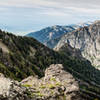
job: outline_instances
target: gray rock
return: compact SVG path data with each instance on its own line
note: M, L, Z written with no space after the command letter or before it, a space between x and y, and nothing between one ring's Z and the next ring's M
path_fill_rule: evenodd
M30 81L30 76L29 78L26 79L27 81L23 83L23 82L22 80L22 84L25 85L27 84L31 86L31 88L35 88L36 89L36 93L35 91L34 94L32 98L35 98L37 100L37 99L40 100L59 100L57 99L62 100L74 100L75 99L70 99L72 97L77 95L75 95L78 91L79 93L79 88L78 83L73 76L69 73L63 70L65 69L63 68L62 64L54 64L52 65L48 68L47 68L45 72L45 76L43 78L39 79L37 78L34 82L34 77L32 81L32 77ZM75 100L76 100L79 98L81 98L80 96L76 99ZM29 79L29 81L27 80L28 79Z
M27 97L29 97L25 94L23 93L26 92L26 88L21 86L19 82L15 81L5 77L4 76L3 74L0 74L0 100L28 100Z
M79 49L81 52L82 56L91 61L92 64L97 67L100 66L100 21L97 21L91 25L87 27L80 28L63 36L54 49L54 50L59 51L61 47L62 48L65 44L66 46L66 43L72 47L76 49Z

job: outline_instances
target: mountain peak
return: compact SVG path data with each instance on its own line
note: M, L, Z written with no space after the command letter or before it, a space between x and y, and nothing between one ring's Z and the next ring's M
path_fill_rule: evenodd
M83 27L75 30L75 31L69 33L63 36L56 46L55 48L60 48L65 45L67 44L65 43L67 43L72 47L80 50L83 56L84 57L89 60L90 60L93 65L99 68L98 66L100 66L100 61L99 63L100 55L100 21L95 21L94 23L88 26Z
M36 32L30 33L26 36L32 37L36 39L44 44L45 44L50 40L55 39L62 36L62 35L72 31L75 29L73 27L63 26L57 25L53 25L55 26L48 27Z

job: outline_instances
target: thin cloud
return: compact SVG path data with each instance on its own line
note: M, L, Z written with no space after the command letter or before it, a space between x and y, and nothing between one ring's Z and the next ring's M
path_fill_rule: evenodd
M15 32L15 29L17 33L20 29L20 32L25 30L26 32L32 30L37 30L41 28L39 27L49 26L55 24L68 24L77 23L83 21L89 21L98 19L100 16L100 0L0 0L0 23L4 24L4 25L7 24L7 26L10 26L10 30L8 27L7 29L11 31L11 30Z
M50 16L69 16L69 14L61 12L53 11L49 11L51 12L44 12L39 14L42 14Z
M3 1L0 1L0 5L2 6L13 7L30 7L28 8L32 7L30 8L38 7L42 7L40 6L44 7L48 7L49 6L50 7L58 5L58 3L53 1L54 2L43 0L26 0L20 1L22 0L7 0Z
M68 10L76 12L90 13L94 13L99 14L100 6L99 7L100 1L100 0L94 0L96 1L92 0L75 0L77 1L73 0L4 0L0 1L0 6L3 7L20 7L25 8L23 7L30 8L45 9L49 10L50 9L55 9L57 12L55 13L59 13L58 12L58 10L62 10L63 13L64 13L65 10L65 13L66 13L67 9ZM61 15L67 15L65 14L64 14ZM46 11L45 13L47 13Z
M98 8L94 9L87 8L89 9L85 8L81 8L77 7L78 8L74 7L70 7L66 8L68 9L75 12L79 13L83 13L94 14L100 14L100 9L99 8L97 9Z

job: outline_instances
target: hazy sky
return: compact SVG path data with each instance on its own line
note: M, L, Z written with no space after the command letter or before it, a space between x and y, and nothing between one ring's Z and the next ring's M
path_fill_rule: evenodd
M22 34L32 32L30 31L34 31L41 30L39 29L49 26L56 25L65 25L78 23L83 22L98 20L100 19L100 0L0 0L0 28L10 32L18 33L22 35Z

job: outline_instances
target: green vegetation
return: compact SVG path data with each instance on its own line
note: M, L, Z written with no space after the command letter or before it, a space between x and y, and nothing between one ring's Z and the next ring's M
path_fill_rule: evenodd
M51 77L50 81L51 80L52 81L56 81L56 78L55 77Z
M44 95L45 94L38 93L34 94L40 97L43 97Z
M56 86L61 86L62 84L60 82L56 82Z
M45 95L39 92L41 91L38 91L34 93L31 92L30 97L43 97Z
M6 53L0 49L0 62L1 62L3 66L0 67L0 72L11 78L19 80L23 79L31 75L39 75L37 76L42 77L44 74L45 69L51 65L51 64L60 62L58 58L59 58L59 55L52 50L51 50L35 40L36 39L26 37L16 36L15 36L11 34L0 31L0 39L7 47L10 51L10 53Z
M47 88L46 87L46 85L44 84L40 84L42 85L38 88L43 89Z
M55 84L48 84L48 88L50 89L54 89L55 88Z
M100 100L97 98L93 99L96 100Z
M32 87L32 86L28 84L24 84L23 87Z
M65 70L66 70L72 74L76 79L80 79L87 82L92 86L92 90L96 92L96 93L100 93L100 87L99 89L97 85L100 85L100 71L94 68L90 63L90 62L84 59L79 58L76 56L72 56L72 53L74 53L72 49L68 49L68 45L65 50L65 47L64 50L60 50L59 52L55 52L52 50L46 47L34 39L33 38L17 36L10 34L6 32L4 32L0 30L0 41L6 45L9 50L9 53L4 52L1 48L0 51L0 72L4 74L6 76L15 79L19 81L31 75L37 75L40 77L44 76L44 72L46 68L50 66L52 64L63 64ZM96 86L93 84L90 82L95 82ZM55 79L53 77L51 80L55 81ZM51 88L55 87L51 85L50 88ZM90 89L88 86L86 89ZM57 85L59 85L58 83ZM45 88L44 86L43 88Z

